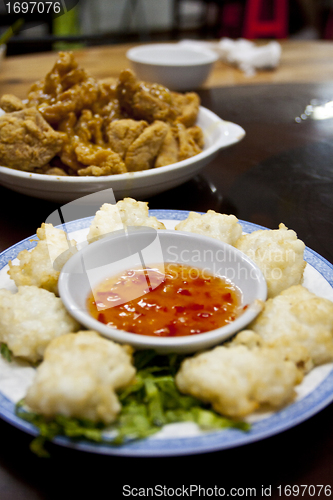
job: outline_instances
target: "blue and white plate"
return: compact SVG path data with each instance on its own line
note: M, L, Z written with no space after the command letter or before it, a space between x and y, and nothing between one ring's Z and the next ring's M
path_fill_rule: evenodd
M234 429L230 429L211 432L201 432L194 423L171 424L165 427L157 434L147 439L115 447L107 444L98 444L84 440L75 441L65 437L57 437L53 441L60 445L80 450L109 455L136 456L167 456L193 454L220 450L235 447L257 441L279 433L292 427L313 416L333 401L333 363L314 368L297 388L297 397L295 401L278 412L257 413L250 416L248 420L252 425L250 431L246 432ZM26 363L14 361L10 363L0 358L0 417L22 430L32 435L38 435L37 428L15 416L15 403L22 398L34 375L34 369ZM307 264L304 275L304 286L318 295L333 300L333 266L314 251L306 248L305 257ZM0 288L16 289L7 273L9 260L13 260L21 250L33 248L36 244L37 237L33 236L20 242L0 254ZM185 219L188 215L187 211L151 210L150 214L155 216L165 224L171 230L178 221ZM92 218L87 218L72 222L67 225L72 237L84 239ZM241 221L244 232L252 232L263 227Z

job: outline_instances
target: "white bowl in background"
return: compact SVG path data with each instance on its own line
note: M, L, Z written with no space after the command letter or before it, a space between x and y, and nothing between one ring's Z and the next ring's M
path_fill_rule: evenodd
M165 43L163 44L150 44L133 47L127 51L126 56L131 63L136 74L142 80L162 84L171 90L180 91L196 89L204 83L218 58L218 56L214 51L204 48L194 48L172 43Z
M267 295L266 282L261 271L251 259L235 248L216 239L197 234L171 230L156 230L149 228L133 227L123 231L117 231L86 246L67 261L60 274L58 285L60 296L69 313L88 329L96 330L104 336L122 344L128 344L137 349L153 349L161 353L176 352L184 353L194 352L217 345L238 331L243 329L257 316ZM91 316L87 308L87 299L92 290L107 278L139 265L143 262L146 267L160 263L173 262L204 269L206 273L228 278L240 290L242 299L241 306L248 305L243 313L232 322L220 328L203 333L181 337L157 337L131 333L110 327L98 321Z
M117 200L127 197L142 199L152 196L177 186L187 181L194 176L211 161L212 161L221 149L228 147L240 141L245 135L244 129L238 125L225 121L206 108L200 106L197 122L204 132L205 144L203 151L197 155L185 160L166 166L142 171L98 177L88 176L81 177L77 176L61 176L37 174L0 166L0 184L12 190L26 195L60 203L65 203L101 190L112 188Z

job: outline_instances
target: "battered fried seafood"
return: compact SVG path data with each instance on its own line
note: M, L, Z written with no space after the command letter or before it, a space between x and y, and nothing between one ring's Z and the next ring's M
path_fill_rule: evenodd
M131 119L118 119L110 122L106 130L106 132L108 143L114 152L115 151L124 160L126 154L129 147L142 133L149 123L143 120L138 121Z
M199 110L200 100L196 93L179 94L157 84L139 81L131 70L123 70L117 80L98 82L79 66L72 52L60 52L55 64L45 78L35 83L29 90L27 104L9 93L1 98L0 105L7 113L0 120L0 163L10 167L51 175L105 176L143 170L168 165L200 153L204 145L202 130L195 124Z
M17 286L24 285L34 285L58 294L58 289L57 285L59 276L61 269L67 260L77 251L75 240L68 241L67 235L63 230L56 228L51 224L47 224L43 223L41 227L37 229L37 236L39 240L36 246L32 251L24 250L19 253L17 257L19 264L17 265L9 260L9 269L8 273Z
M84 418L96 422L101 422L108 424L114 421L121 408L115 391L129 384L135 375L135 369L131 363L131 348L119 345L110 340L106 340L93 331L81 331L75 334L70 333L54 340L50 343L44 354L44 360L38 368L36 376L26 395L25 401L31 410L49 417L59 414L69 417Z
M211 404L214 410L223 415L234 417L243 417L264 405L277 408L291 401L295 395L294 387L302 381L302 374L293 362L285 361L279 352L265 347L259 347L254 343L250 345L230 345L221 346L187 359L183 362L176 376L176 383L180 391L193 396L207 403Z
M114 205L106 203L97 211L89 230L88 237L88 241L99 239L111 232L122 229L128 226L145 226L157 229L166 229L163 223L157 220L157 218L153 216L149 216L148 203L137 201L131 198L125 198Z
M21 170L32 171L48 163L61 149L63 142L63 135L57 132L45 121L40 113L34 108L24 109L0 116L0 164L13 168Z
M298 239L295 231L289 230L285 225L281 223L278 230L258 230L248 234L244 235L237 240L234 246L246 254L256 263L263 273L266 279L268 291L268 297L273 297L277 295L282 291L293 285L301 284L306 263L303 256L305 247L304 243Z
M327 299L316 296L301 285L291 286L272 299L267 300L262 311L256 319L249 327L260 335L266 344L273 348L283 350L286 358L296 362L307 372L313 366L333 361L333 302Z
M25 108L26 107L22 100L15 96L16 95L8 94L4 94L0 99L0 108L7 113L10 113L15 111L19 111Z
M78 331L79 325L67 312L61 300L52 293L34 286L20 286L16 294L4 289L0 289L0 342L5 343L15 356L21 357L33 362L42 359L45 349L52 339L68 333Z
M144 131L134 140L128 148L126 153L125 160L126 167L129 172L135 171L146 170L154 166L154 162L160 150L168 131L168 126L166 123L157 120L152 124L146 127Z
M81 176L88 175L98 176L124 173L127 171L125 165L117 153L114 152L109 149L99 147L91 144L87 145L79 143L75 149L77 160L84 165L90 165L86 167L78 169L77 173Z
M178 230L196 233L208 236L222 241L231 245L233 245L240 237L242 233L242 228L237 219L234 215L219 214L212 210L208 210L206 214L199 214L195 212L190 212L188 218L176 225L174 229Z
M54 66L44 79L33 84L28 95L28 107L37 107L47 122L55 126L71 112L77 115L84 109L90 109L100 96L101 90L97 82L91 77L87 73L84 69L79 68L72 52L60 52L57 60Z

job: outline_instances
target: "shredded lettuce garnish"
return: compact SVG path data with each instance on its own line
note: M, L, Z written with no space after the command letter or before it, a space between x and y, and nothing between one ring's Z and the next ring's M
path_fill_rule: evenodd
M69 418L59 415L51 419L25 410L23 401L16 406L16 414L36 426L39 430L39 435L31 444L32 451L40 456L48 456L44 446L45 441L52 440L55 436L62 435L78 439L83 438L97 442L106 442L113 445L120 445L129 440L135 440L145 438L157 432L166 424L191 421L205 430L222 429L233 427L245 431L249 430L249 424L233 420L222 416L213 411L206 405L195 398L181 394L176 387L174 377L184 356L174 354L168 355L159 355L152 351L139 351L134 354L134 364L138 370L134 382L117 393L122 405L122 409L115 424L110 428L116 432L114 437L107 436L105 430L111 430L102 424L97 424L84 419Z
M5 343L0 343L0 352L1 356L9 362L13 361L12 360L13 355L11 351Z

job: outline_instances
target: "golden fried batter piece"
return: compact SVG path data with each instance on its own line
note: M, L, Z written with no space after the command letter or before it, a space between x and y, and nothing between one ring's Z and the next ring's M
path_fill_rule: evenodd
M45 102L49 102L53 97L53 100L63 92L62 80L67 74L72 72L76 69L78 65L74 57L72 52L59 52L58 57L51 71L41 80L34 83L29 91L28 96L29 105L37 106Z
M188 133L201 150L204 148L204 135L202 130L199 126L195 125L188 128L187 131Z
M267 283L268 293L269 298L277 295L282 291L293 285L301 284L305 267L304 254L305 244L299 239L294 231L288 229L282 222L277 230L258 230L240 237L234 246L247 255L256 263L263 273Z
M175 230L196 233L211 237L232 245L238 240L242 233L242 227L237 218L233 215L221 214L209 209L205 214L201 214L194 212L190 212L188 217L184 220L180 222L175 226Z
M185 127L182 123L176 123L176 129L178 138L179 146L179 161L189 158L196 155L201 152L201 149L197 143L193 138L193 135Z
M174 129L170 126L168 126L168 130L161 147L155 162L155 167L159 167L169 165L177 162L179 157L179 150L178 141Z
M249 327L261 336L266 344L275 349L284 350L286 358L294 361L306 371L310 368L309 359L314 366L333 361L333 302L327 299L319 297L314 294L301 285L294 285L283 291L278 295L266 301L262 311ZM303 352L299 349L301 345Z
M66 117L69 112L73 112L77 113L84 108L89 108L92 103L97 99L98 93L98 87L96 82L91 77L85 81L75 85L62 93L58 98L57 102L54 104L43 104L38 107L39 110L43 116L50 124L55 125L62 119Z
M127 172L126 167L119 155L111 150L90 144L79 143L75 149L75 152L79 162L88 166L78 170L78 175L83 176L87 175L100 176L118 174Z
M122 200L118 201L115 205L104 203L96 213L89 230L88 237L89 242L99 239L109 234L114 231L122 229L128 226L144 226L153 228L157 230L166 229L165 225L155 217L149 215L148 203L134 200L133 198L125 198Z
M82 113L75 126L75 135L77 135L81 141L86 142L90 142L97 145L103 147L105 144L102 131L103 121L102 117L97 114L94 115L91 110L85 109Z
M33 411L51 417L57 415L87 419L94 421L101 421L107 424L113 422L121 409L121 405L116 394L117 390L130 384L135 375L136 371L132 363L132 352L130 346L122 346L99 336L95 331L80 331L76 333L69 333L52 340L46 349L44 359L37 369L36 376L28 390L25 401Z
M65 170L58 167L50 167L52 168L48 168L45 172L46 175L65 176L69 175L65 172Z
M223 415L240 418L245 416L265 405L277 408L291 401L295 395L294 387L302 381L303 375L293 362L285 360L279 351L265 347L260 347L256 345L230 344L216 347L213 349L188 358L183 361L175 379L178 389L185 394L189 394L207 403L211 403L214 410Z
M119 81L117 87L117 95L121 108L132 118L145 120L151 123L155 120L172 121L177 117L177 111L173 104L172 94L168 89L158 84L153 84L139 81L131 70L127 69L120 72Z
M98 99L92 103L91 109L93 113L102 116L108 123L113 120L121 119L123 116L121 113L119 102L117 96L116 88L118 80L117 78L109 78L99 81L98 80L98 84L99 92Z
M52 129L35 108L28 108L22 110L0 116L0 164L21 170L31 171L48 163L61 149L64 138L62 134Z
M46 75L45 79L38 82L33 85L28 95L29 106L36 106L46 120L53 125L57 124L71 112L77 113L86 108L90 108L94 102L98 99L99 93L99 84L91 77L89 77L85 70L78 68L78 65L74 58L73 53L69 52L60 52L57 60L51 71Z
M144 130L148 124L146 121L142 120L139 121L131 119L121 119L110 122L106 130L106 133L108 141L108 145L114 152L118 153L123 160L129 147L137 138Z
M17 292L13 293L5 289L0 289L0 342L4 342L9 348L15 356L21 357L33 362L35 362L42 359L45 349L52 339L71 332L75 332L79 329L79 325L76 320L70 316L60 298L56 297L53 293L33 285L31 286L19 286Z
M93 146L94 144L103 148L104 144L102 125L102 118L98 115L93 115L90 110L83 110L79 119L77 120L75 113L69 113L66 119L62 120L59 125L59 130L66 134L66 138L59 156L62 163L77 172L79 170L84 169L87 164L79 161L76 152L76 148L82 143L88 146Z
M16 112L14 111L19 111L25 108L27 106L22 102L23 101L14 95L10 94L4 94L0 99L0 108L7 113Z
M67 260L77 251L75 239L68 241L66 233L62 230L53 226L52 224L47 224L43 223L37 230L38 244L30 251L23 249L17 256L19 263L16 264L9 260L9 269L8 274L17 286L36 286L58 294L58 280L61 269Z
M168 126L166 123L157 120L152 124L145 128L141 135L129 146L125 158L126 167L128 171L139 171L146 170L153 167L154 161L160 149L168 131Z
M64 133L64 137L65 137L62 148L59 154L60 159L63 164L69 167L76 172L80 169L85 167L77 159L75 152L75 148L77 145L78 141L75 137L75 133L74 128L76 124L77 120L75 113L72 112L67 115L67 117L59 123L58 130Z
M194 125L196 121L199 110L200 103L200 99L197 93L191 92L184 94L177 93L173 92L172 97L175 105L178 109L178 115L176 121L182 124L186 127L190 127Z

